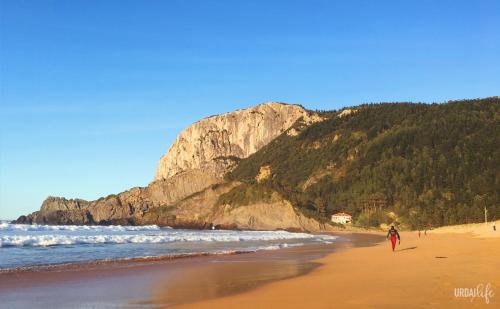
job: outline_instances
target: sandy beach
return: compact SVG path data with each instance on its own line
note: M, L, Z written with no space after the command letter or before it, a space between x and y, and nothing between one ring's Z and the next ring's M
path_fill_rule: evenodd
M429 231L419 238L417 232L403 232L401 244L393 254L387 241L371 247L354 248L332 254L317 261L322 265L307 275L283 281L275 282L250 291L232 296L182 306L178 308L403 308L426 308L430 307L443 308L499 307L500 300L500 231L494 233L489 225L481 224L474 226L451 227ZM488 296L480 297L455 297L455 288L477 288Z
M91 265L77 265L0 274L0 302L10 308L40 307L49 308L107 308L111 307L140 308L369 308L422 308L435 307L444 308L497 307L500 302L500 271L498 267L500 258L500 232L490 231L491 227L482 225L447 227L422 233L420 239L417 232L401 232L402 243L393 253L383 233L340 233L339 241L329 245L308 246L261 252L223 256L204 256L171 260L138 261ZM479 286L482 294L475 297L456 297L457 289L473 289Z

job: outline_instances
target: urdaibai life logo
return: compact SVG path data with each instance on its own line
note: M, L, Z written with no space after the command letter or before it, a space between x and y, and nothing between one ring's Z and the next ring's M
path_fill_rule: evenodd
M475 298L483 298L486 304L490 304L490 299L494 297L494 293L491 287L491 283L483 284L481 284L483 283L479 284L475 287L471 288L455 288L454 291L454 296L458 298L470 298L471 302L475 300Z

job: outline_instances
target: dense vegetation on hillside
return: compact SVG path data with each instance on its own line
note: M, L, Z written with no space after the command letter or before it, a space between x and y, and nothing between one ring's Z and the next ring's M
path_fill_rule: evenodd
M357 225L375 226L396 221L408 227L414 228L483 221L485 206L488 210L488 218L500 218L500 98L456 101L442 104L387 103L362 105L354 108L356 112L340 117L338 112L322 112L326 120L301 129L300 121L294 126L301 131L296 137L285 133L248 158L241 161L233 172L227 175L227 180L238 180L244 184L219 198L221 202L241 204L256 200L261 192L264 200L268 198L271 191L276 191L306 214L325 221L333 213L341 211L353 214ZM256 178L262 166L270 166L271 176L257 183Z

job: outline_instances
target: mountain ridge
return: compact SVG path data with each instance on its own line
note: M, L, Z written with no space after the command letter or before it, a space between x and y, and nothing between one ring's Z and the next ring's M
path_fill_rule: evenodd
M19 223L79 224L156 224L180 227L208 228L285 229L319 231L339 228L328 223L331 214L340 210L354 215L356 225L378 227L393 223L409 228L480 221L480 202L488 208L492 217L499 218L500 174L499 170L500 98L455 101L439 104L407 103L366 104L344 108L339 111L309 111L300 106L273 102L205 118L189 126L180 134L160 161L157 175L147 187L135 188L94 201L49 199L44 202L40 211L17 219ZM208 132L208 141L203 137Z

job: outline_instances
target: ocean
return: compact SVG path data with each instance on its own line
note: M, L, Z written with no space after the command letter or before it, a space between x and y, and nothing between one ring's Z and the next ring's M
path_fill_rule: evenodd
M227 254L237 252L252 252L262 250L278 250L282 248L322 243L332 243L338 237L330 235L316 235L305 233L295 233L283 231L246 231L224 230L192 230L165 228L154 225L142 226L124 226L24 225L1 222L0 227L0 271L9 271L14 269L65 264L145 258L171 257L204 254Z

